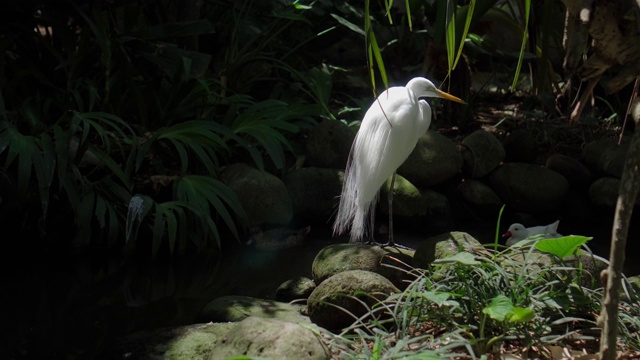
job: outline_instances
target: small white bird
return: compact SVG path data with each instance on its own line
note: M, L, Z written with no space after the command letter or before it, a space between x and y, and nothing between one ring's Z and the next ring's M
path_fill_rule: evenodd
M394 246L392 216L392 200L395 171L407 158L413 150L419 138L424 135L431 122L431 109L428 103L420 98L427 97L438 97L457 102L464 103L460 99L436 88L432 82L422 77L418 77L409 81L406 86L392 87L380 94L365 114L353 144L345 172L344 182L337 215L333 227L334 235L339 235L350 229L350 239L352 243L361 242L368 235L371 243L375 208L380 187L391 177L391 184L388 198L389 208L389 240L386 245Z
M557 221L551 224L544 226L538 226L526 228L522 224L516 223L512 224L509 228L507 232L502 235L502 238L509 238L506 242L506 246L511 246L516 243L536 235L545 235L545 238L556 238L564 236L556 232L559 224L559 219Z

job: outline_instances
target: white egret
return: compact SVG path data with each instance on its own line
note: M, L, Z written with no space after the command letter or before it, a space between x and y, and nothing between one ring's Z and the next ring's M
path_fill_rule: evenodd
M461 99L440 90L428 79L418 77L409 81L406 86L391 87L380 95L366 112L351 149L344 177L344 182L338 211L333 227L334 235L339 235L350 229L350 239L351 243L362 242L365 235L369 235L369 243L373 238L373 228L375 209L380 187L391 177L390 189L388 198L389 214L389 239L387 245L394 247L392 213L392 196L396 170L406 159L414 149L419 138L424 135L431 122L431 107L422 97L438 97L457 102L464 103Z
M506 246L511 246L521 241L533 236L538 235L543 235L547 238L557 238L563 236L557 232L557 230L559 223L559 219L557 221L551 224L543 226L538 226L526 228L522 224L516 223L512 224L509 228L507 232L502 235L503 238L508 238L506 242Z

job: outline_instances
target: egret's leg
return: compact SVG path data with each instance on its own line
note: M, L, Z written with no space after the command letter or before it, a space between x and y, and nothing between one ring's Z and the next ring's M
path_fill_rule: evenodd
M411 248L395 243L394 239L393 230L393 209L392 205L396 173L394 172L391 179L390 184L388 195L389 217L389 235L388 242L381 246L390 246L395 247L412 250Z
M391 178L390 185L388 193L388 199L389 221L389 237L387 245L391 246L395 246L393 235L393 210L392 203L394 191L394 186L396 173L395 170Z

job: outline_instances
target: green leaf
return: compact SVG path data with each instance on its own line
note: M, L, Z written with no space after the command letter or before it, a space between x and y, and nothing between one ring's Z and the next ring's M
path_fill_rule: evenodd
M526 45L528 42L528 27L530 14L531 4L531 0L524 0L525 18L525 22L520 53L515 73L511 88L512 91L515 91L519 75L521 71L522 64L524 59L524 54Z
M516 322L525 323L531 321L535 317L535 313L533 309L527 308L517 307L513 307L513 312L514 313L509 316L508 317L508 321L512 322Z
M540 251L555 255L560 258L564 258L571 255L574 255L581 246L592 239L592 237L578 236L573 235L556 238L539 240L534 246Z
M361 28L344 18L340 16L333 13L329 14L335 19L342 25L355 32L363 36L365 36L365 31Z
M491 318L497 321L502 321L506 320L508 316L512 315L514 312L514 307L512 301L507 297L503 295L498 295L492 299L490 304L481 311L487 315Z

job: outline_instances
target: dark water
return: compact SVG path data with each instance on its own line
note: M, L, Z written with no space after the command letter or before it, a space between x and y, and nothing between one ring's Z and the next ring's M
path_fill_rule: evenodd
M328 229L315 228L301 246L277 251L260 251L243 247L224 251L222 256L192 256L169 261L125 260L121 257L99 254L79 256L61 252L43 251L25 254L3 253L3 273L6 277L3 294L2 338L5 343L1 357L5 359L79 359L108 358L106 354L115 346L118 337L138 331L158 327L197 323L204 320L198 318L199 311L211 300L219 296L231 294L273 298L276 287L285 280L299 276L311 276L311 264L316 253L323 247L337 240L331 238ZM559 229L560 233L595 236L590 246L597 253L608 258L611 218L592 223L562 221ZM627 275L640 274L640 263L635 258L640 240L640 223L635 223L630 232L625 271ZM495 223L470 222L456 226L456 230L467 231L482 242L492 242L495 235ZM404 233L401 221L396 228L396 241L409 246L417 246L421 239L439 233L442 229L410 234ZM502 230L509 226L506 222Z

